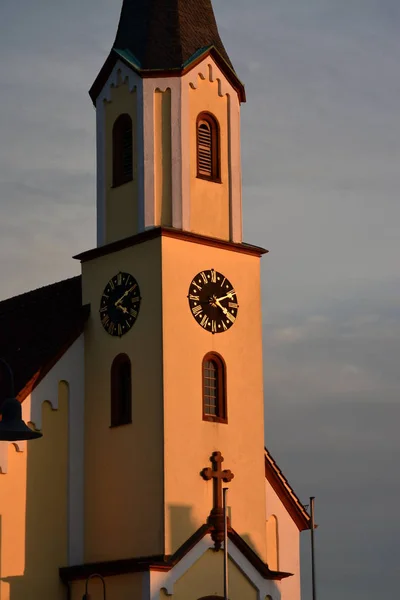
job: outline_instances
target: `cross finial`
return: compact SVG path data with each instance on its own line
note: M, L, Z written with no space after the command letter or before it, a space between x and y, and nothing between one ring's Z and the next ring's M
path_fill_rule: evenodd
M234 478L234 474L229 470L222 470L222 463L224 459L219 451L215 451L210 458L212 464L212 468L208 467L204 468L200 474L205 481L213 480L213 507L208 518L208 523L213 526L212 538L215 544L215 549L219 550L223 541L224 523L224 519L222 497L222 482L229 483Z

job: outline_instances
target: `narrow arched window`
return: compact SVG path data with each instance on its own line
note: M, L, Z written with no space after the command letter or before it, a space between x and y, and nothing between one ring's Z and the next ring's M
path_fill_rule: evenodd
M197 176L211 181L220 182L220 142L219 125L214 116L209 113L203 112L198 115L197 122Z
M116 120L113 127L113 186L115 187L131 181L133 177L133 141L132 118L127 114L122 114Z
M224 361L218 354L211 353L204 356L202 367L203 389L203 419L209 421L227 423L226 387L226 373Z
M131 368L131 363L129 357L125 354L120 354L114 359L111 370L111 426L114 427L127 424L132 422L132 391Z

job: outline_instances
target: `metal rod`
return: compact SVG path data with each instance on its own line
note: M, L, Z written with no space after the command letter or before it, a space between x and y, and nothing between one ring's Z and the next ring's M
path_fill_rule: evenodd
M224 600L228 600L228 525L227 502L227 498L228 488L223 488L223 501L224 523Z
M9 393L11 398L15 397L14 396L14 377L13 372L10 366L4 359L0 357L0 363L1 363L5 366L7 371L9 375L10 383L10 389Z
M315 529L315 497L310 497L310 506L311 528L311 551L312 573L312 599L315 600L317 599L316 590L316 585L315 552L315 539L314 535Z
M83 600L90 600L90 597L88 593L88 589L89 581L92 579L97 578L101 580L102 581L103 591L103 600L106 600L106 587L104 578L99 574L95 573L93 573L87 577L85 584L85 593L83 597Z

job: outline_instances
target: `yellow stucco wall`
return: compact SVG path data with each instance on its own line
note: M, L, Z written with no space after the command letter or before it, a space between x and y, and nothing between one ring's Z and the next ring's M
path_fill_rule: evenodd
M217 595L223 597L223 551L217 553L209 549L174 585L174 592L172 598L175 600L197 600L200 598L213 595ZM239 569L233 561L229 558L229 598L232 600L257 600L258 595L256 589Z
M107 599L115 600L142 600L143 573L130 574L110 577L105 578L106 590ZM89 581L88 591L89 595L93 600L103 598L103 590L102 583L98 578L94 578ZM85 592L85 581L76 581L71 584L71 600L81 600Z
M83 264L83 303L91 303L91 313L85 332L85 562L163 553L163 476L162 351L161 290L161 241L156 239ZM132 329L122 338L112 337L102 328L99 315L100 299L108 280L120 271L128 272L136 278L140 287L142 303L138 318ZM130 357L132 365L132 424L110 429L110 371L113 360L119 353L125 353Z
M189 87L189 117L190 139L190 228L193 232L223 239L229 239L230 229L229 196L230 183L229 179L228 146L229 137L228 124L228 99L226 95L221 97L218 92L219 86L218 80L213 82L199 77L196 89ZM196 125L198 114L206 110L213 114L219 122L220 133L221 183L210 182L197 177L197 144Z
M279 541L278 536L278 524L277 519L275 515L271 515L266 522L267 549L267 564L271 570L279 570L279 552L278 545Z
M281 581L281 586L282 598L293 600L300 600L301 595L300 590L300 533L298 528L268 481L266 479L267 519L270 520L272 516L275 516L278 541L279 561L279 570L291 573L294 575ZM269 537L267 541L273 544L273 540ZM273 547L267 553L274 552Z
M63 598L65 593L58 576L58 567L67 564L67 471L68 449L68 388L64 383L59 389L59 407L55 412L47 401L43 406L43 438L27 443L25 452L17 453L13 445L9 444L8 473L0 475L1 553L1 571L0 600L41 600L45 598ZM25 402L31 402L29 397Z
M154 100L154 157L155 173L154 177L156 212L156 225L172 226L172 162L171 139L172 130L171 127L171 91L169 88L165 91L156 90Z
M138 168L136 135L137 127L137 94L135 89L130 93L128 83L121 83L111 90L111 102L105 102L105 146L106 150L105 165L106 220L106 243L127 237L138 232L138 181L137 172ZM118 116L125 113L131 116L133 128L133 180L113 189L113 172L112 139L113 126Z
M257 552L266 561L264 454L262 335L259 258L175 239L164 237L162 242L163 294L164 409L166 553L172 553L201 525L205 522L212 507L212 482L205 482L199 475L202 468L210 465L209 458L213 451L220 450L225 458L224 467L232 470L236 478L229 484L229 504L232 508L232 525ZM203 330L192 316L187 299L190 282L199 271L212 268L223 273L235 287L240 307L236 323L226 332L214 335ZM227 373L228 425L202 421L202 360L205 354L212 351L218 352L225 360Z

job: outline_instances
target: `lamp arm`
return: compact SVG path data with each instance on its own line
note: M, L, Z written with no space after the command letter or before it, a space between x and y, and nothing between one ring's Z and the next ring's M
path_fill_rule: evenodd
M106 600L106 587L104 578L99 574L94 573L88 576L85 583L85 594L83 598L83 600L89 600L88 592L88 588L89 582L91 579L98 578L102 581L103 589L103 600Z
M15 394L14 389L14 379L13 372L10 366L4 359L0 357L0 363L4 365L9 375L10 383L10 388L11 386L10 393L10 397L14 397Z

